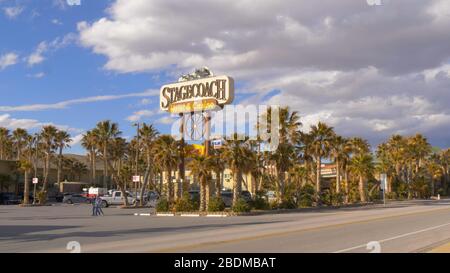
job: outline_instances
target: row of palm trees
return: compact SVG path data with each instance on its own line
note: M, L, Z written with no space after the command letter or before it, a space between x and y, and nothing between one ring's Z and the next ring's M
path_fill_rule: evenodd
M446 194L448 190L450 150L434 151L425 137L419 134L409 137L395 135L374 149L369 144L367 140L357 137L346 138L337 134L333 128L322 122L303 130L298 113L286 107L279 110L280 124L278 147L274 150L267 150L268 142L260 139L253 140L237 135L230 136L221 149L212 150L207 156L197 153L193 147L173 138L169 135L160 135L153 125L144 123L139 128L137 136L129 141L123 137L118 125L110 121L102 121L83 135L82 146L86 149L89 160L89 173L93 184L97 181L97 165L100 160L103 165L103 184L108 187L112 183L125 194L133 175L143 174L143 182L140 186L140 200L144 200L143 196L146 189L151 188L165 194L169 203L173 203L189 190L189 180L183 177L184 160L188 162L186 167L196 179L200 188L200 210L208 210L210 196L220 196L222 178L226 169L230 169L233 176L233 204L238 203L243 186L243 177L252 177L247 183L256 195L272 189L277 193L278 202L296 202L295 198L307 187L314 188L314 204L321 205L325 200L325 191L344 203L357 202L367 202L380 188L378 174L383 173L387 175L388 185L385 191L392 197L426 197L440 192ZM21 167L27 179L29 174L39 160L44 162L44 181L43 192L47 189L49 164L51 160L57 161L59 182L64 163L63 149L69 146L71 139L67 133L52 126L45 126L39 134L31 136L23 129L17 129L10 133L6 128L0 128L0 159L12 159L21 161ZM324 181L322 167L324 162L335 164L336 179ZM259 118L270 121L272 108L270 108ZM212 184L214 175L216 184Z
M57 182L61 182L62 172L64 167L71 170L82 171L82 167L79 162L69 162L63 155L63 150L68 147L72 140L68 132L58 129L55 126L49 125L43 127L40 133L30 134L25 129L19 128L11 131L6 128L0 127L0 160L15 160L19 162L19 169L24 172L25 181L29 181L30 174L34 170L34 177L38 177L38 162L43 162L43 179L42 192L45 193L48 189L50 165L51 161L55 161L57 166ZM24 190L24 204L29 203L29 183L25 183Z
M357 137L347 138L337 135L333 128L322 122L312 126L307 133L301 130L302 125L298 113L286 107L280 109L280 128L279 135L280 143L275 151L264 150L265 141L250 139L236 135L228 139L222 149L213 151L207 156L196 154L192 146L185 145L168 135L160 135L152 125L143 124L138 136L128 143L120 136L117 124L106 121L100 122L97 127L86 134L83 140L83 145L88 151L94 168L96 156L105 160L106 175L109 169L115 172L116 181L119 177L122 169L141 174L145 169L144 183L162 192L166 192L169 203L173 202L189 189L188 180L181 176L179 170L183 156L188 159L187 167L199 183L200 191L200 210L207 210L210 196L220 196L221 180L227 167L233 175L233 203L237 204L242 190L243 175L250 175L254 193L275 189L280 202L291 200L294 192L312 184L315 189L315 201L319 206L322 202L323 187L322 166L324 161L335 163L336 179L332 181L331 193L342 197L344 203L359 201L367 202L370 195L381 187L375 178L376 174L386 173L388 177L388 186L386 190L388 194L398 191L406 187L409 191L409 198L422 196L423 194L414 191L414 180L426 180L431 189L431 194L435 193L434 186L440 178L446 192L448 185L448 172L449 150L434 154L426 138L419 134L411 137L392 136L386 143L382 143L373 151L367 140ZM259 119L271 119L271 108L265 113ZM216 185L212 185L214 173L216 177ZM138 161L134 160L137 152L140 156ZM153 183L158 175L159 185ZM210 188L215 188L214 194Z

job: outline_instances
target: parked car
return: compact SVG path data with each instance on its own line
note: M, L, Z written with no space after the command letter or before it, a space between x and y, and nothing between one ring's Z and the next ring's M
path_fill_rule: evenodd
M4 193L0 193L0 204L7 205L21 204L22 200L19 196L14 193L8 192Z
M227 190L229 191L222 191L221 193L221 197L226 207L231 207L233 202L233 191ZM241 193L240 197L242 198L248 203L252 201L252 197L250 192L248 191L241 191Z
M111 205L122 205L124 202L123 198L122 193L121 191L108 191L108 194L100 197L102 200L102 207L107 207ZM136 199L134 198L132 193L127 191L127 197L129 205L134 203Z
M89 203L92 201L88 198L87 198L80 193L65 193L63 199L63 203L72 204L76 204Z

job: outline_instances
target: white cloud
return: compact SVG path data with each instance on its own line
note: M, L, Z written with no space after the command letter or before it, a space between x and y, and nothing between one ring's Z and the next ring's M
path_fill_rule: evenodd
M151 102L151 100L147 98L142 99L139 103L141 105L149 105Z
M17 63L18 55L14 53L6 53L8 54L0 55L0 70L2 70L8 67L9 66L15 65Z
M80 144L81 140L82 142L83 137L83 133L81 133L73 137L72 138L72 143L71 141L70 145L73 146Z
M20 6L16 6L14 7L7 7L3 8L4 12L4 13L9 19L13 19L20 15L23 12L24 8Z
M127 120L131 122L135 122L139 121L144 117L150 117L158 114L157 111L147 110L141 110L135 112L126 119Z
M66 125L60 125L49 122L41 122L37 120L33 119L20 119L14 118L9 114L2 114L4 115L0 115L0 127L5 127L13 130L14 129L21 128L29 130L32 129L39 129L44 126L48 125L52 125L56 127L61 130L66 130L70 132L79 133L83 131L83 130L77 128L73 128Z
M53 19L51 20L52 24L58 25L62 25L62 22L58 19L54 18L56 19Z
M51 104L38 104L15 106L0 106L0 112L7 112L30 111L40 111L56 109L64 109L72 105L87 103L91 103L105 101L117 100L126 98L141 97L154 96L159 95L159 90L154 90L150 89L143 92L136 93L132 93L120 95L105 95L88 97L69 100L59 102Z
M47 51L48 50L48 46L47 42L44 41L39 44L34 52L27 58L27 62L29 66L33 66L40 63L44 61L43 53Z
M45 75L45 73L43 72L39 72L37 73L28 75L28 77L33 78L39 79L44 77Z
M166 117L163 117L157 120L156 123L167 125L172 124L177 121L177 120L169 116L164 116Z
M190 72L197 67L208 66L217 74L230 74L242 88L237 92L258 92L246 103L266 102L287 105L300 112L306 124L311 124L320 119L329 122L340 132L347 135L360 134L375 142L394 132L421 132L440 145L450 145L450 125L446 122L449 115L450 57L450 37L447 33L450 22L450 5L448 0L407 0L385 1L375 8L362 2L350 0L326 0L318 2L306 0L263 1L239 0L234 1L222 0L211 1L201 0L174 3L166 0L116 0L109 7L107 16L91 23L79 22L78 29L82 45L107 58L104 68L122 73L169 70L174 75ZM268 100L264 96L274 90L280 90L279 94Z
M44 54L49 51L54 51L62 48L67 46L77 39L77 35L73 33L69 33L62 37L63 38L59 37L55 38L52 42L43 41L37 46L35 50L32 54L28 56L27 61L29 67L33 66L42 62L45 60Z

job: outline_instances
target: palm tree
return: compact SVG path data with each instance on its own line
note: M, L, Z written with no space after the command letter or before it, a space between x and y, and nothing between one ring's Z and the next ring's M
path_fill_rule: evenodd
M96 180L96 159L97 155L98 141L97 136L94 131L87 131L83 136L81 143L82 147L83 147L88 151L88 155L90 162L90 167L91 173L90 175L92 184L95 184Z
M400 135L393 135L386 143L390 159L393 163L395 167L395 171L397 179L400 180L401 178L401 174L402 162L403 164L405 158L406 142L405 138Z
M440 163L440 156L437 154L432 154L426 163L426 169L429 176L430 177L431 195L434 196L436 187L435 185L437 178L441 177L443 174L442 170L439 163Z
M56 147L55 142L56 135L58 130L57 129L57 128L51 125L43 126L40 136L42 148L44 152L45 156L44 175L44 179L43 183L42 192L46 192L48 185L48 181L50 166L50 160L54 151Z
M69 133L67 132L62 130L58 130L56 133L55 138L55 145L56 147L59 151L58 156L57 177L57 182L60 183L61 181L62 161L63 154L63 149L67 147L70 147L69 144L72 140Z
M179 152L177 142L172 136L168 135L161 135L156 139L155 144L153 149L154 157L154 161L158 163L161 167L167 174L168 181L167 182L168 188L167 195L169 203L172 203L174 199L174 188L172 176L172 171L176 169L179 161Z
M387 176L387 183L386 192L388 193L392 192L392 177L395 172L393 165L393 163L389 155L388 145L386 143L382 143L377 147L376 154L378 161L379 159L379 164L377 165L377 169L378 169L380 173L385 173Z
M6 152L9 145L11 136L9 135L9 131L7 128L1 127L0 128L0 160L4 160L7 159Z
M152 153L154 142L159 133L152 124L148 125L144 122L141 127L139 132L140 138L140 142L142 145L146 164L146 168L144 176L144 179L140 194L140 205L143 206L143 199L144 193L150 179L152 179L153 175L152 160L153 162Z
M367 201L366 194L366 179L372 175L374 168L373 159L371 155L367 153L368 154L358 154L351 159L350 167L350 171L355 175L359 177L359 189L360 199L363 203Z
M12 140L14 144L16 155L16 160L19 161L21 160L21 154L23 149L26 144L26 140L28 135L27 131L21 128L16 128L12 133Z
M211 161L210 165L212 170L216 175L216 179L215 192L216 197L220 197L221 195L223 173L225 170L225 164L222 158L222 151L218 150L214 150L212 153L211 157Z
M194 156L188 164L188 166L191 170L192 175L198 179L200 183L200 211L208 211L209 200L208 179L210 177L210 173L211 157L209 156L204 156Z
M445 193L448 193L449 181L449 175L450 157L450 148L442 151L441 150L440 157L440 167L441 165L444 181L444 187Z
M121 130L120 132L117 123L113 123L108 120L98 122L95 129L92 130L97 137L98 144L101 148L101 150L104 166L104 172L103 183L105 187L107 184L109 164L108 161L109 160L108 155L108 146L113 139L121 135Z
M293 162L297 161L294 146L288 143L280 143L275 151L270 155L270 159L273 163L276 169L277 177L277 183L279 202L283 202L286 188L286 172L293 166Z
M29 178L29 173L33 168L32 160L33 152L33 146L34 142L33 136L27 134L26 141L25 146L26 144L26 149L24 150L24 154L25 154L24 158L20 160L19 165L20 169L24 174L24 197L23 204L29 204L30 189Z
M331 158L335 161L336 167L336 193L340 193L341 175L341 163L349 156L349 152L350 152L347 140L341 136L335 136L331 144L331 148L330 152Z
M242 188L242 176L245 169L248 163L248 159L251 155L251 151L248 146L247 139L244 139L236 134L234 134L232 138L228 140L224 146L224 150L222 156L232 172L234 177L233 194L233 204L234 206L237 202L239 200Z
M278 108L279 114L279 135L280 143L295 142L299 135L299 127L303 124L301 124L299 115L297 111L293 111L291 112L289 107ZM272 123L272 111L273 111L272 107L269 107L266 112L261 115L259 123L263 121L267 121L267 125ZM269 128L267 128L268 132L271 133Z
M316 164L316 194L319 195L321 190L321 169L322 159L329 156L329 154L333 139L335 135L333 128L334 127L330 127L324 123L320 122L316 125L311 126L310 134L312 139L311 144L311 153L315 160Z
M409 145L411 150L412 160L414 161L415 167L414 171L416 174L419 172L419 168L421 168L425 159L431 152L431 146L423 135L419 134L416 134L416 135L408 139Z

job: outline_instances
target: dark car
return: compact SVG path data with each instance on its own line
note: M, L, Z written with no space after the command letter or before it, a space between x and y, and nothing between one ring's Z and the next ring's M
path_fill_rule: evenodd
M19 196L14 193L0 193L0 204L6 205L10 205L19 204L23 201L22 200Z
M226 207L231 207L233 202L233 192L231 191L225 191L221 192L221 197ZM242 198L248 203L252 201L252 197L250 192L248 191L242 191L240 197Z
M88 198L87 198L81 194L75 193L66 193L65 195L64 193L63 203L71 204L90 203L90 199Z

